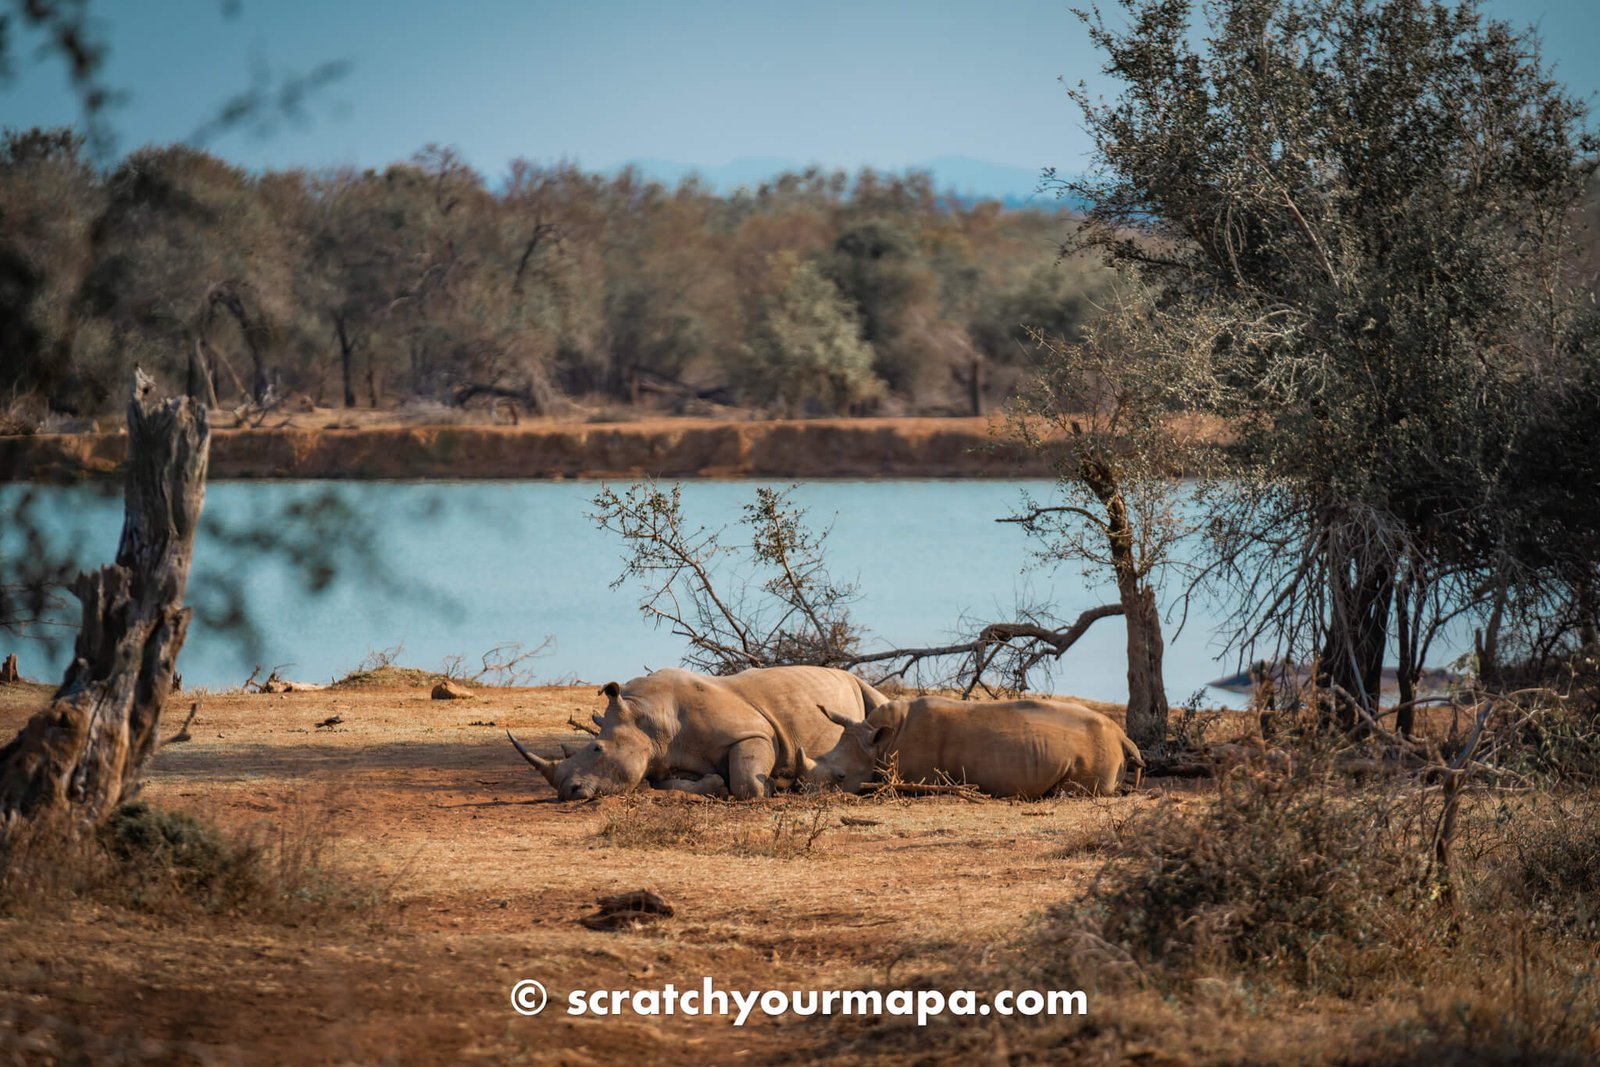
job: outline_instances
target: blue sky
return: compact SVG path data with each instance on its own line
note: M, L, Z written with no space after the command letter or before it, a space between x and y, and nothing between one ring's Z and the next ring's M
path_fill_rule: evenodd
M542 162L569 159L598 170L636 159L683 161L710 168L749 156L834 166L899 168L954 154L1026 170L1082 168L1088 144L1058 79L1097 81L1097 59L1067 1L831 0L779 3L762 0L456 0L239 0L232 18L224 0L99 0L90 4L112 47L107 80L130 95L114 116L122 148L186 139L264 63L276 72L305 71L328 60L347 60L351 71L308 106L308 121L263 135L240 129L214 141L211 150L245 166L382 166L432 142L454 145L491 179L518 156ZM1558 76L1600 112L1600 3L1595 0L1494 0L1484 6L1495 16L1538 26ZM16 41L16 78L0 92L0 123L12 127L73 122L77 111L59 61L34 62L31 38Z

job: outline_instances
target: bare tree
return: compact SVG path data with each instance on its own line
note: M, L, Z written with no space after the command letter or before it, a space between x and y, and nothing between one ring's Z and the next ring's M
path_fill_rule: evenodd
M607 487L594 500L599 528L620 535L628 548L624 571L612 588L633 577L644 582L647 592L640 611L690 642L685 664L714 673L730 673L752 667L806 664L852 668L876 664L885 668L876 680L916 677L936 685L960 685L969 697L977 688L992 694L1026 690L1030 674L1046 662L1060 659L1098 620L1123 613L1121 604L1103 605L1086 610L1069 625L1041 611L1020 611L1017 620L977 624L967 629L974 635L946 645L861 651L866 635L848 611L858 593L853 585L836 583L827 571L824 551L827 532L813 533L804 523L804 511L791 505L787 492L760 487L740 520L750 533L748 548L728 542L727 531L694 526L684 517L679 487L666 490L645 482L619 493Z
M666 490L644 482L618 493L607 486L595 497L593 517L600 528L622 537L628 549L624 571L612 585L615 589L630 577L643 580L650 591L640 606L643 614L690 641L686 664L718 675L753 667L800 663L843 666L852 657L863 634L850 618L849 606L856 596L855 586L836 583L827 572L823 552L827 531L814 535L803 522L805 512L790 503L788 492L761 487L739 521L749 532L748 547L727 543L724 531L691 526L683 515L680 486ZM762 576L755 587L728 581L724 568L735 565Z

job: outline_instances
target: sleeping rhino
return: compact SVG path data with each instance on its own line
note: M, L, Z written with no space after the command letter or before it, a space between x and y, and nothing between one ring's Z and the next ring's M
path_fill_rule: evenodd
M929 782L945 775L957 782L965 781L994 796L1033 799L1062 791L1107 795L1118 789L1126 765L1142 771L1144 763L1138 749L1114 721L1077 703L1027 699L1001 702L969 702L931 696L888 702L870 712L863 723L834 719L844 730L839 742L814 761L800 754L808 783L858 793L880 768L893 762L902 781Z
M652 786L746 799L772 793L781 781L799 778L801 750L823 751L832 748L842 735L842 723L860 723L865 713L888 700L864 681L844 671L823 667L798 666L751 669L726 677L704 676L673 667L619 685L611 681L600 692L609 699L604 714L593 717L601 730L590 744L559 761L537 757L511 736L512 745L553 785L561 799L570 800L628 792L647 780ZM695 782L679 775L699 776Z

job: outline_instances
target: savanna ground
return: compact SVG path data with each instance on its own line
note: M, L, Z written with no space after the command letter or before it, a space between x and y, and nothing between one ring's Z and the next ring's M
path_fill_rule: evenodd
M25 1063L605 1063L627 1061L913 1063L959 1058L996 1062L1476 1062L1473 1052L1503 1049L1498 1062L1581 1062L1596 1040L1595 919L1575 932L1562 914L1542 941L1537 921L1511 939L1473 941L1442 964L1424 952L1369 972L1349 966L1353 987L1230 963L1227 938L1270 956L1255 928L1200 900L1180 869L1158 879L1214 933L1188 961L1170 976L1107 942L1119 913L1090 920L1059 906L1106 896L1097 880L1127 838L1205 822L1220 794L1212 781L1161 779L1123 797L1030 802L790 797L740 804L654 794L563 804L506 743L505 727L545 752L580 736L568 723L600 707L590 687L482 688L472 701L432 701L426 676L388 671L364 684L288 694L204 693L188 739L159 753L142 797L152 808L191 814L253 852L269 890L237 888L227 877L198 888L90 871L37 870L0 900L0 1060ZM721 1018L567 1017L568 991L698 986L709 975L724 989L1088 988L1087 1019L935 1021L921 1029L904 1019L769 1019L757 1012L742 1029ZM608 932L580 925L598 897L647 887L675 906L673 917ZM44 686L0 686L0 732L9 734L49 696ZM534 1019L511 1012L510 989L524 977L547 985L551 1004ZM1176 848L1197 871L1238 857L1209 855L1204 830ZM1271 810L1243 815L1269 837L1244 846L1271 853L1275 837L1270 790L1250 793ZM1247 871L1224 893L1256 894ZM1378 934L1399 938L1418 928L1397 921ZM169 733L186 704L169 708Z

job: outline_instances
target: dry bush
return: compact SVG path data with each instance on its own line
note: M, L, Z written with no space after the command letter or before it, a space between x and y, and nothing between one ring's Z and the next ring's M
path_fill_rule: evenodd
M1052 859L1066 859L1095 855L1108 855L1116 852L1120 845L1132 833L1131 824L1135 816L1131 811L1121 810L1120 806L1097 797L1086 800L1073 800L1074 805L1088 805L1084 810L1093 812L1093 818L1079 820L1059 832L1057 847L1049 854Z
M1600 963L1590 956L1586 965L1577 966L1547 945L1537 945L1509 924L1473 937L1476 959L1458 969L1454 978L1426 991L1414 1017L1371 1034L1357 1036L1343 1061L1351 1064L1462 1067L1533 1064L1572 1067L1600 1062Z
M695 853L790 859L811 853L824 833L834 825L834 800L824 794L811 793L776 799L761 807L738 801L717 802L676 797L664 798L637 791L622 798L609 810L597 836L617 847L681 849Z
M1564 931L1600 944L1600 798L1590 794L1567 798L1545 793L1502 819L1498 835L1505 843L1508 857L1493 877L1484 880L1484 907L1495 907L1512 900Z
M1489 738L1505 753L1498 762L1508 770L1548 782L1600 787L1600 717L1585 699L1535 699L1525 708L1513 705L1514 714L1505 717L1510 721L1499 732L1505 736Z
M35 823L11 839L0 856L0 912L15 914L70 908L78 902L130 909L179 920L197 914L245 917L289 925L316 924L350 919L379 920L395 887L348 870L333 856L334 838L326 805L291 796L282 804L280 819L245 831L222 830L187 814L158 809L141 802L121 805L94 833L72 832L54 823Z
M1349 994L1364 980L1413 972L1443 926L1428 880L1428 818L1413 805L1427 794L1353 789L1319 761L1286 780L1225 779L1215 803L1197 818L1185 818L1170 804L1133 816L1121 830L1125 844L1084 899L1056 910L1051 937L1064 949L1069 970L1104 970L1105 959L1080 960L1084 944L1115 957L1122 953L1157 985L1182 984L1202 977L1238 973L1281 979L1303 989Z

